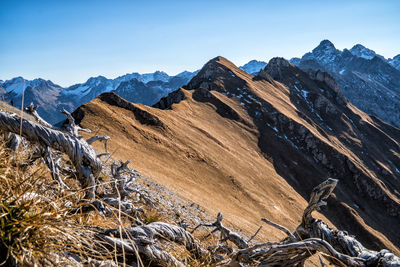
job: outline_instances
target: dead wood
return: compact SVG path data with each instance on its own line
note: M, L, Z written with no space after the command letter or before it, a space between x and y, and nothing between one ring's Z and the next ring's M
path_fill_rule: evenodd
M32 143L37 144L44 148L49 147L64 153L69 157L76 171L78 179L81 184L82 188L87 189L86 194L86 199L94 199L96 186L95 180L100 173L102 167L95 150L85 141L80 139L74 132L79 127L73 127L74 121L70 124L70 134L65 133L24 119L20 119L18 116L0 112L0 130L16 134L20 134L28 141Z

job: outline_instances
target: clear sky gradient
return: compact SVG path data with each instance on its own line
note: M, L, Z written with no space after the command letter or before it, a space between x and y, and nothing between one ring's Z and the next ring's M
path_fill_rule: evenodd
M211 58L220 55L226 57L237 65L242 65L252 59L262 60L266 61L275 56L289 58L302 55L318 45L321 40L330 39L338 49L351 48L355 43L360 43L386 57L392 57L400 53L400 0L354 1L347 0L325 1L237 1L233 0L193 1L123 1L111 0L107 1L71 0L34 1L0 0L0 79L4 80L19 76L29 79L40 77L64 86L85 82L89 77L101 75L111 78L131 72L152 72L159 69L173 75L184 70L192 71L198 69Z

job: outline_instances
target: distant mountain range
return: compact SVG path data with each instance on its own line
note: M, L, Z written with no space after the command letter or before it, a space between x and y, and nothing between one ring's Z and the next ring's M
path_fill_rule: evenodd
M0 83L0 97L17 107L21 106L23 88L25 87L24 100L25 106L32 102L40 105L38 113L46 120L53 124L61 121L65 117L58 111L62 108L72 111L79 106L93 99L102 93L107 92L114 92L128 100L137 103L152 105L162 97L182 86L190 81L190 79L198 72L191 72L185 71L175 76L170 76L164 72L158 71L153 73L143 74L136 73L128 74L113 79L109 79L102 76L89 78L85 83L73 85L69 87L65 88L43 79L27 80L21 77L17 77Z
M338 83L341 90L345 97L349 99L352 103L360 109L369 114L374 115L391 124L400 127L400 54L392 59L387 59L371 50L359 44L355 45L350 49L338 50L329 40L324 40L311 52L307 53L300 58L293 58L289 61L302 69L309 69L326 71L333 76Z
M337 81L344 95L360 109L400 128L400 55L387 59L360 44L355 45L350 49L338 50L329 40L324 40L314 49L300 58L293 58L289 61L302 69L322 70L331 74ZM85 83L75 85L65 88L43 79L27 80L20 77L5 81L0 81L0 96L4 100L17 106L21 105L23 85L25 88L25 106L31 102L40 105L39 114L53 124L61 121L64 117L58 112L62 108L72 111L79 106L93 99L104 92L114 92L129 101L153 106L161 98L188 83L199 71L191 72L185 71L175 76L170 76L166 73L161 71L147 74L131 73L112 79L101 76L89 78ZM254 76L268 64L263 61L252 60L239 68Z

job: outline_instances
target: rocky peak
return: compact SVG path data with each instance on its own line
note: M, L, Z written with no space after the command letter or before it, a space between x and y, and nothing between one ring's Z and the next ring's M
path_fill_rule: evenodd
M391 59L388 59L388 63L398 70L400 70L400 54L396 56Z
M267 63L263 61L252 60L250 61L244 65L240 67L240 68L248 73L253 75L257 74L260 70L264 69L267 64Z
M332 42L328 40L323 40L316 48L312 50L312 55L317 61L322 62L328 64L333 62L338 54L340 54L340 51L336 49Z
M273 79L278 80L282 79L283 76L282 71L290 67L295 67L289 61L281 57L275 57L270 60L264 70L260 71L259 76L263 78L268 78L268 76L272 77Z
M232 66L235 67L235 65L224 57L219 56L214 58L207 62L195 77L191 80L187 86L188 89L203 88L207 89L211 89L211 84L219 77L223 78L221 77L235 76L230 69Z
M158 71L158 70L152 74L149 75L149 78L153 80L159 80L167 82L169 80L170 76L166 73L162 71ZM146 75L147 74L142 75L144 76L144 82L147 82Z
M103 76L98 76L96 77L92 77L87 80L86 84L92 84L96 83L100 81L105 81L108 79Z
M334 45L331 41L327 40L322 40L324 41L321 41L319 45L314 49L313 48L313 52L316 51L320 50L321 51L329 51L336 50L335 46Z
M297 57L295 57L291 59L290 58L289 62L297 66L300 64L301 60L301 59Z
M161 97L160 101L153 105L153 107L161 109L171 109L173 104L179 103L181 101L187 98L181 88L177 90L170 93L165 97Z
M355 44L350 50L351 53L355 56L369 60L375 58L373 57L378 57L384 60L386 59L382 56L375 53L376 52L372 50L367 48L360 44Z

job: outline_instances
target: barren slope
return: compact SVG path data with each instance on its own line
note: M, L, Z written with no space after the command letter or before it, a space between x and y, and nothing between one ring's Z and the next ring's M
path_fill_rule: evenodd
M128 102L112 93L106 93L76 110L73 114L84 127L98 130L99 134L111 136L110 149L115 157L131 160L133 167L187 199L199 204L212 214L222 211L227 221L250 234L258 228L260 217L267 217L291 229L297 225L311 188L329 176L341 179L335 195L323 212L336 226L347 230L372 249L386 247L398 252L397 247L400 243L400 237L394 226L399 225L399 174L396 166L400 166L400 131L358 110L341 96L334 81L323 73L305 73L282 59L273 59L259 75L254 77L241 70L224 58L218 57L207 63L200 72L185 88L172 93L153 107L149 107ZM265 226L260 236L270 240L283 235Z

